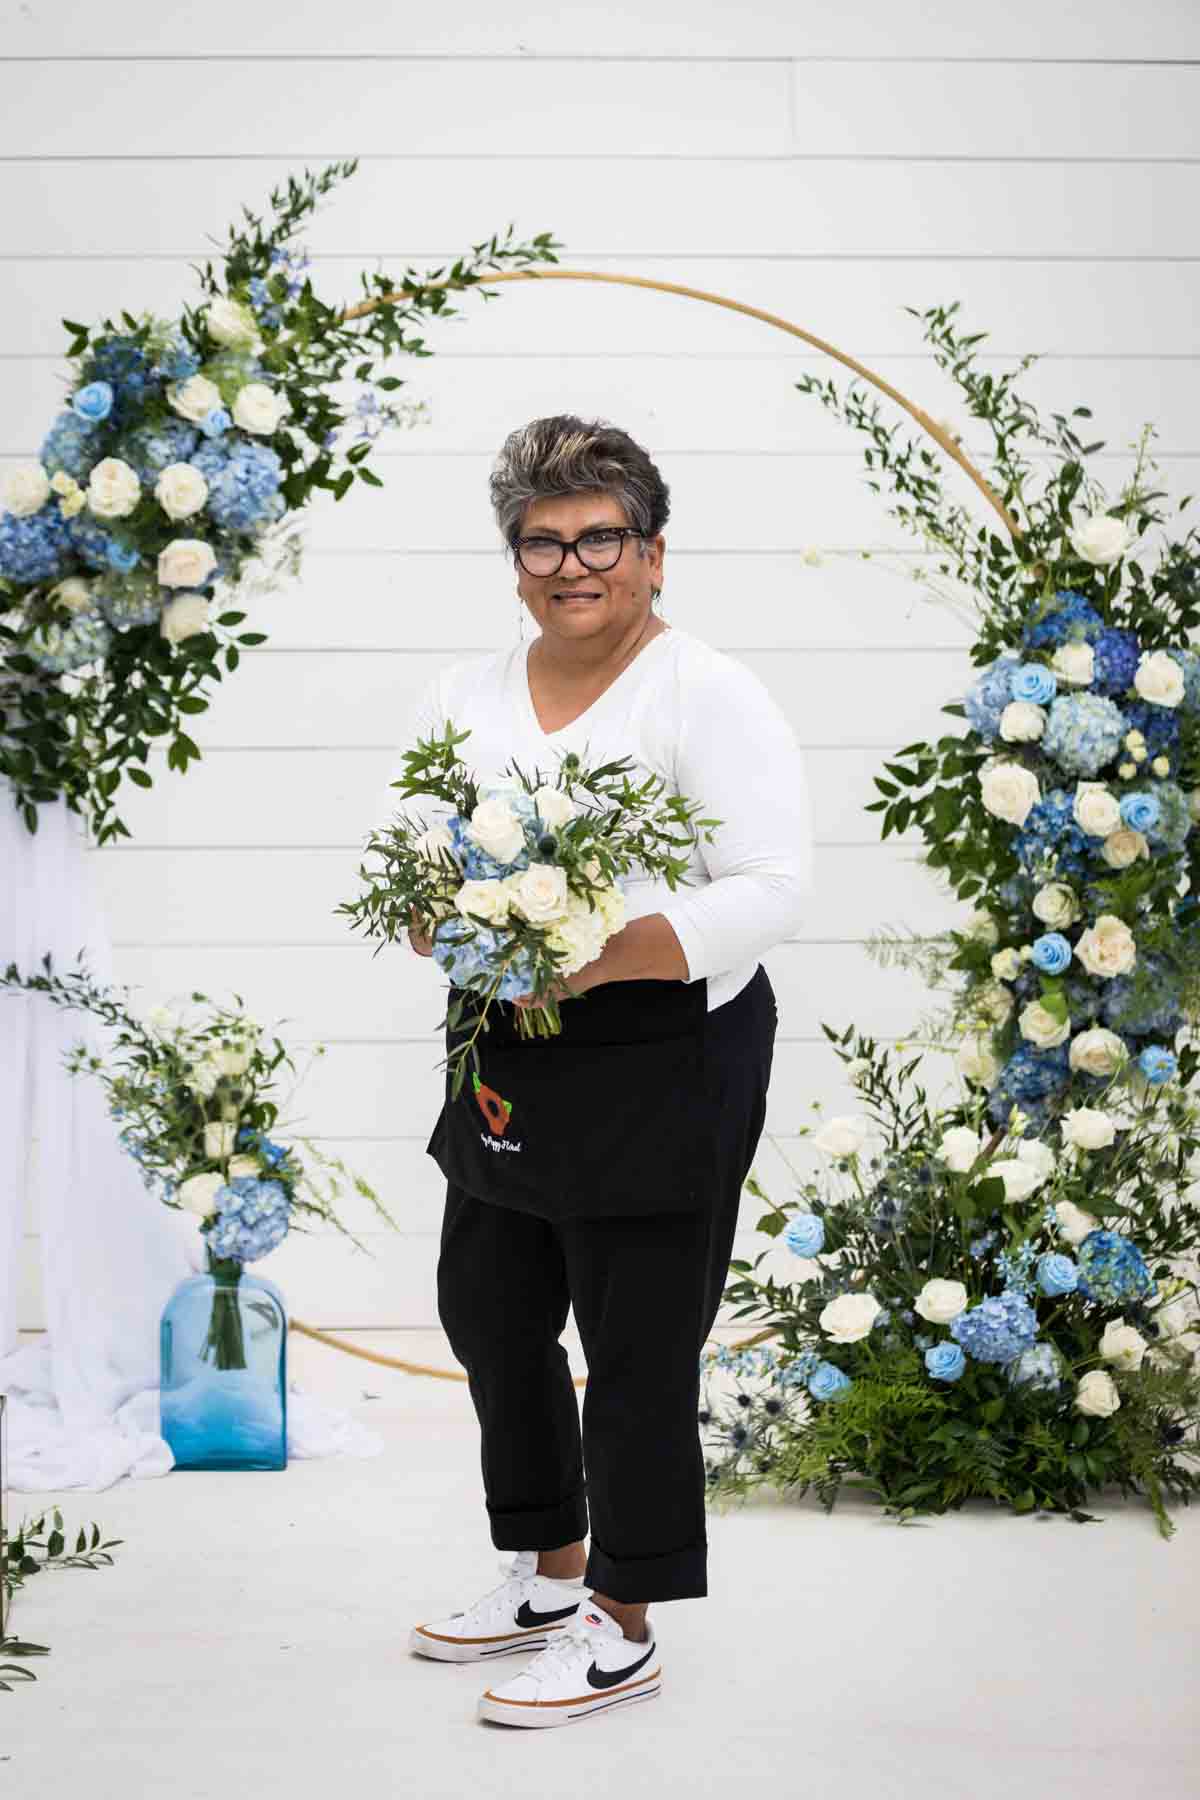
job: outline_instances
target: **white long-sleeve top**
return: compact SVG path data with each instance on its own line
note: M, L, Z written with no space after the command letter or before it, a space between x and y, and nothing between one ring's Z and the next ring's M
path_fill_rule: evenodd
M470 734L458 751L480 784L500 780L514 758L526 775L555 779L561 757L572 750L588 765L629 757L631 782L659 775L706 816L721 819L712 841L692 845L687 884L671 889L664 879L636 870L621 878L628 920L659 911L669 920L686 958L689 982L707 977L709 1011L733 998L753 976L762 953L800 929L813 885L813 826L806 764L790 724L761 680L741 662L674 625L651 639L591 706L570 724L549 733L540 728L526 675L530 640L448 664L427 683L409 714L401 749L444 729L446 720ZM390 788L379 825L398 814L432 823L448 809L426 795L404 800ZM391 780L404 774L398 757Z

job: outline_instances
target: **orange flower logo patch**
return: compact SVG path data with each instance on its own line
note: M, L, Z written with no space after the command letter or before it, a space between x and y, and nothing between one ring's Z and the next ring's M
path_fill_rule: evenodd
M505 1100L492 1088L481 1082L477 1074L472 1071L472 1079L475 1096L490 1130L494 1136L504 1137L513 1111L511 1103Z

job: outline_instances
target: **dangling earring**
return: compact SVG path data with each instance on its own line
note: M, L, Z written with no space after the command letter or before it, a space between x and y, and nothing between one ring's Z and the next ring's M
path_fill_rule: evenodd
M652 588L652 608L659 608L659 617L664 616L661 612L661 607L660 605L662 592L662 588Z
M525 607L523 602L519 595L517 600L519 619L519 639L524 640L524 629Z

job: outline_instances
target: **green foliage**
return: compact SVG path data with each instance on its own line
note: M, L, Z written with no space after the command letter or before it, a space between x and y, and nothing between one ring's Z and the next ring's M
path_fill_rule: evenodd
M61 1512L55 1507L50 1513L22 1521L13 1534L0 1533L0 1566L3 1570L5 1597L9 1602L31 1577L50 1569L77 1568L95 1570L113 1563L111 1552L124 1541L104 1537L99 1526L93 1522L89 1529L79 1528L72 1551L67 1548L68 1541ZM0 1657L11 1656L33 1658L49 1654L48 1647L13 1637L0 1637ZM0 1662L0 1691L11 1692L14 1680L36 1680L34 1672L20 1664Z

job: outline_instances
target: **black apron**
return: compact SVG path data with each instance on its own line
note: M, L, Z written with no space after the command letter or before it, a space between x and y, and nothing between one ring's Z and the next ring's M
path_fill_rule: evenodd
M711 1180L717 1131L706 1083L708 980L635 980L606 983L560 1005L562 1033L550 1038L518 1036L513 1004L494 1001L477 1039L479 1076L468 1067L460 1094L451 1100L449 1069L442 1108L427 1147L448 1181L480 1199L551 1218L687 1209L704 1204ZM474 1020L446 1032L447 1053L470 1035Z

